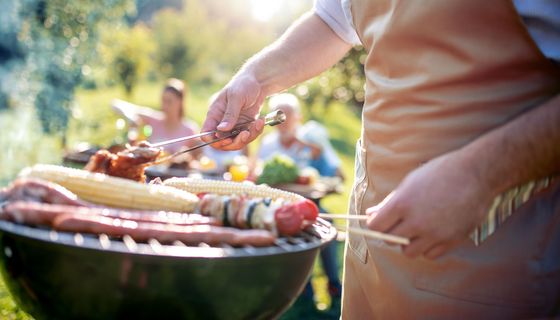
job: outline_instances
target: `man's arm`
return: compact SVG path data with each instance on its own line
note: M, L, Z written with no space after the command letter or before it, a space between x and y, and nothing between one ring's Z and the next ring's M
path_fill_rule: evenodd
M202 131L209 131L217 129L224 131L230 131L238 121L253 120L257 115L265 98L272 94L283 90L312 77L327 69L339 60L347 53L351 46L338 37L326 23L313 13L307 13L290 27L282 37L250 59L224 88L220 92L209 108L206 119L202 127ZM259 120L247 131L242 132L234 140L228 139L223 141L218 147L227 150L239 149L254 139L262 132L264 122ZM207 136L205 140L212 139Z
M412 257L423 255L429 258L435 258L447 252L464 240L473 229L483 221L494 197L511 188L532 180L560 173L560 95L547 102L520 115L511 121L487 133L460 149L436 158L410 173L390 196L378 206L370 208L366 211L371 216L368 222L368 228L411 238L412 244L403 248L404 253Z
M501 127L479 138L459 151L461 157L472 167L472 171L488 186L495 195L528 181L560 173L560 94L542 105L520 116ZM487 154L485 163L480 163L477 158L486 153Z

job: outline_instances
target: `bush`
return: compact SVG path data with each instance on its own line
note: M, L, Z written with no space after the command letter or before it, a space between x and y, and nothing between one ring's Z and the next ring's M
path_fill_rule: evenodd
M99 47L99 51L105 64L110 66L110 70L109 75L125 88L128 95L130 95L137 84L147 72L151 65L151 55L153 55L155 47L150 30L142 24L138 24L131 28L123 27L117 31L109 30L105 30Z

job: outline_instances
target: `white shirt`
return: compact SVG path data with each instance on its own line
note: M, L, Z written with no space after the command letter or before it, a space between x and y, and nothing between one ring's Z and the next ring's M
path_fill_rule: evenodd
M560 62L560 1L556 0L514 0L513 2L519 14L524 21L530 34L537 45L546 57ZM353 21L350 6L350 0L315 0L314 11L341 39L350 44L355 45L361 44L352 22Z

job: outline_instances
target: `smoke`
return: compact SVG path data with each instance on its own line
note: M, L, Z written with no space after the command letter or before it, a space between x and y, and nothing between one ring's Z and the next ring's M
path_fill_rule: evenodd
M38 66L36 62L27 55L20 38L22 31L25 26L19 13L22 5L28 2L6 1L0 5L0 141L0 185L4 185L15 178L20 170L25 167L39 162L48 163L55 163L60 162L62 151L59 138L44 134L35 108L36 98L46 85L36 77Z
M97 42L97 28L100 23L109 23L121 20L127 12L134 8L134 2L130 0L88 0L78 1L56 0L14 0L0 2L0 174L0 185L5 184L14 178L23 167L38 163L60 163L62 156L62 147L70 118L75 86L79 84L82 78L82 69L95 55L95 49Z
M35 106L35 97L40 88L41 84L30 80L30 68L23 60L13 59L7 63L3 63L0 67L0 94L0 150L0 186L5 185L14 178L21 169L39 162L44 163L56 163L60 162L62 152L60 140L55 137L44 134L37 116Z

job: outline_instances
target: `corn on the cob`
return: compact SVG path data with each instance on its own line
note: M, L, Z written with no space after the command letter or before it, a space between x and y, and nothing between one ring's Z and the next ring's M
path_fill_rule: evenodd
M34 177L50 181L61 185L78 195L81 199L95 203L114 207L145 210L161 210L181 212L193 212L199 200L194 194L181 190L161 185L148 185L125 179L113 177L103 174L53 165L44 165L40 164L25 169L20 173L20 177Z
M170 186L193 193L209 193L222 195L245 194L251 197L267 198L271 198L275 200L281 198L290 201L298 201L303 199L302 196L289 192L262 185L255 185L251 183L244 183L228 181L213 180L193 178L172 178L164 181L163 185Z

